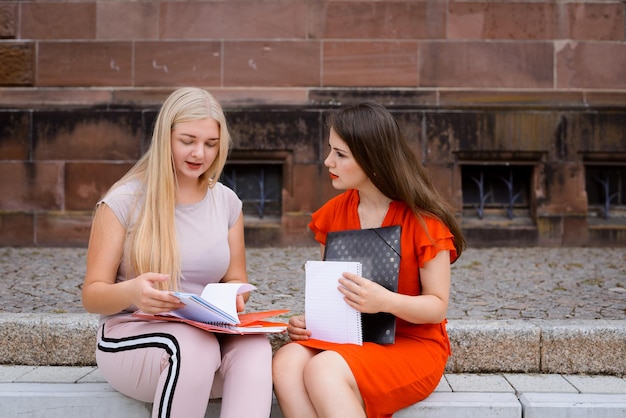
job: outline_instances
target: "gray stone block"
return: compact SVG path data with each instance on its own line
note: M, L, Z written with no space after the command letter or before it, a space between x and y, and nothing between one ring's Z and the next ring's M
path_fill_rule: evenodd
M535 324L524 321L481 321L464 320L460 321L449 321L448 326L452 355L449 360L446 368L446 372L459 373L518 372L538 372L540 368L540 362L541 329Z
M626 362L620 360L626 358L626 321L612 320L568 321L564 320L546 321L498 320L491 321L473 320L455 320L448 323L452 354L446 367L446 373L533 373L626 375ZM46 314L0 313L0 364L17 365L95 366L95 350L98 316L89 314ZM287 341L286 335L270 335L270 339L274 351Z
M3 313L0 317L0 342L0 364L37 365L94 365L97 324L97 316L86 314L9 314Z
M599 374L626 375L626 325L626 321L612 320L590 320L580 321L558 320L556 321L545 321L540 324L542 331L542 339L541 362L543 373L580 374Z

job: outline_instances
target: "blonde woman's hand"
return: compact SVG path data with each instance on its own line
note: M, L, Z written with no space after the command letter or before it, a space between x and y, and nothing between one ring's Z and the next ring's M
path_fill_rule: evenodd
M156 285L161 282L165 282L169 279L169 275L154 273L145 273L131 280L132 284L133 297L134 305L143 312L150 314L156 314L170 311L181 308L185 305L170 292L157 289Z
M306 329L305 317L302 315L297 315L289 318L288 324L287 331L289 338L293 341L302 341L306 340L310 337L311 333L310 331Z
M236 298L236 306L237 312L241 312L244 311L245 307L245 300L243 294L238 294Z

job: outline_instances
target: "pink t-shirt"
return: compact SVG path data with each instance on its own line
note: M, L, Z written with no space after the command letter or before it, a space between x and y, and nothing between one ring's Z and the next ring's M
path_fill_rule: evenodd
M208 188L204 199L194 204L177 204L175 210L175 220L178 245L181 256L181 291L200 294L206 284L220 281L228 269L230 261L230 251L228 243L228 231L234 224L242 211L242 202L232 190L218 182L213 188ZM108 205L127 231L137 217L133 212L137 211L136 199L140 199L143 189L138 181L133 181L116 188L108 193L100 202ZM118 270L116 282L127 280L126 279L126 250ZM132 306L128 312L134 311ZM132 273L129 278L135 277Z

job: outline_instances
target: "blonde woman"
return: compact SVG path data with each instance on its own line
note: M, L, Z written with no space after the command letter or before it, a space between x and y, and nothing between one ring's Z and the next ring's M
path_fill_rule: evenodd
M229 336L210 333L185 324L138 320L131 315L137 308L147 313L164 313L181 307L180 301L170 293L173 289L198 294L209 282L247 282L242 204L234 192L218 182L228 154L230 138L223 110L214 97L202 89L182 88L172 93L163 104L157 118L150 148L128 173L114 185L96 207L87 256L87 268L82 291L83 305L87 311L101 315L97 341L96 358L100 371L114 388L130 397L153 404L152 417L204 417L209 397L222 397L221 417L269 417L272 395L271 366L271 347L265 335ZM243 310L245 301L243 296L238 296L237 309Z

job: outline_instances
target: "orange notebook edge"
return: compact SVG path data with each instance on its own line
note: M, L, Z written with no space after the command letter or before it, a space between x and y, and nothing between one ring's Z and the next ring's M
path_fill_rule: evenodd
M268 310L270 311L265 311L245 313L239 314L240 325L239 323L238 326L245 326L258 321L271 317L280 315L289 312L289 310ZM280 323L276 323L277 325Z
M248 313L243 313L239 315L240 323L233 326L241 329L247 327L256 331L260 328L278 327L282 326L287 327L286 323L266 321L261 321L263 319L289 312L289 310L273 310ZM135 311L132 316L142 319L185 323L208 331L233 334L239 334L246 333L239 330L235 330L231 329L227 326L222 326L205 323L177 317L169 315L157 315L147 314L140 311Z

